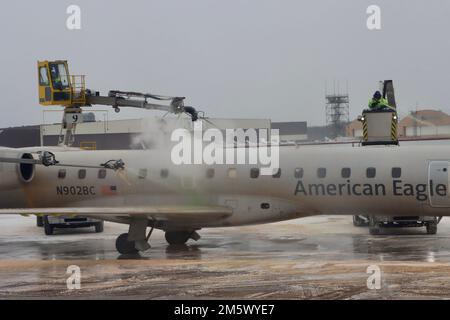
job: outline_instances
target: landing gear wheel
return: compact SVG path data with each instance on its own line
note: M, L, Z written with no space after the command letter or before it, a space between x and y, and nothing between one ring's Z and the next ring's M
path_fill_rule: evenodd
M436 234L437 232L437 223L428 223L426 227L427 233L428 234Z
M101 221L95 224L95 231L96 233L100 233L104 231L104 221Z
M138 251L135 247L135 242L133 241L129 241L128 238L128 233L122 233L116 240L116 247L117 251L121 254L134 254L138 253Z
M165 232L165 238L169 245L181 245L186 243L190 237L191 233L192 232L188 232L181 231L177 232Z
M45 235L53 235L54 231L54 227L49 223L48 216L44 216L43 218L44 228Z

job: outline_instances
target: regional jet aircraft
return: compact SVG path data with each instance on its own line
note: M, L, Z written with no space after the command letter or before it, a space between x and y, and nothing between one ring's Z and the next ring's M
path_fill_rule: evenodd
M358 214L408 216L450 216L449 176L450 164L450 150L434 146L377 146L341 148L282 146L280 150L280 168L272 175L261 175L259 166L222 164L210 165L174 165L167 150L88 151L56 148L0 149L0 214L44 215L71 214L96 218L129 225L129 232L118 237L116 241L116 249L123 254L147 250L151 231L155 228L163 230L168 244L183 244L190 239L199 240L198 231L203 228L259 224L324 214L351 215Z

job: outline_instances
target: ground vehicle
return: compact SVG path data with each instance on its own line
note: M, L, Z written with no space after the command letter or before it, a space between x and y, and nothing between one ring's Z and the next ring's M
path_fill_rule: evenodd
M374 235L379 234L381 228L390 228L413 227L421 227L425 226L428 234L436 234L437 230L437 225L443 217L429 216L397 216L399 217L391 216L378 216L373 215L369 216L365 215L358 215L353 217L353 224L356 226L369 226L369 232Z
M52 235L55 228L74 228L89 227L94 226L97 233L103 232L104 226L104 221L95 219L75 216L70 217L68 216L37 216L37 226L44 227L45 235Z
M369 217L366 215L353 215L353 225L359 227L368 226L369 222Z

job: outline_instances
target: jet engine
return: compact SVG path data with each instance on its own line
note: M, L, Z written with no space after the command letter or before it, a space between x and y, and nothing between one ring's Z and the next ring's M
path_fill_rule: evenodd
M0 189L3 190L16 188L21 186L22 184L31 182L33 180L35 173L35 165L33 162L34 158L32 154L25 152L21 152L17 150L4 148L6 149L0 149Z

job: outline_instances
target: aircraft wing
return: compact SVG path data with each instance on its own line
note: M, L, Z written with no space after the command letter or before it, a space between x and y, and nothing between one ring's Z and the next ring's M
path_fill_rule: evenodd
M157 220L164 219L175 221L208 221L226 218L232 215L233 211L231 208L223 206L178 206L133 206L111 207L73 207L51 208L22 208L0 209L0 214L41 215L65 215L86 216L105 217L105 219L109 217L145 217L152 218Z

